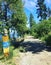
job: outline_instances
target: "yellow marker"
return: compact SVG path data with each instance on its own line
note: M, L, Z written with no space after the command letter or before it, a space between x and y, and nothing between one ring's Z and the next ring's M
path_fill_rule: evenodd
M3 48L4 57L5 55L7 57L9 54L9 47L7 48Z
M7 48L3 48L3 52L5 53L9 53L9 47Z
M9 37L7 36L3 36L3 42L5 42L9 41Z

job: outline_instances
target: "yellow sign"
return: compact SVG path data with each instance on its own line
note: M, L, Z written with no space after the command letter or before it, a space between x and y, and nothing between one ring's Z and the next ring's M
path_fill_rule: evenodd
M9 41L9 37L7 36L3 36L3 42L5 42Z
M9 47L7 48L3 48L3 52L5 53L9 53Z
M9 55L9 47L7 48L3 48L4 56L8 57Z

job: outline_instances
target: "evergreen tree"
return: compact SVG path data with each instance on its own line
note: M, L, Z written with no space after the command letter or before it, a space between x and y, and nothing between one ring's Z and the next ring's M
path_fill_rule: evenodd
M35 33L36 23L34 20L33 16L34 15L30 14L30 21L29 19L30 25L30 33L33 35Z
M37 10L38 18L40 18L40 20L43 20L47 18L47 9L45 4L44 3L45 0L37 0Z
M18 0L17 3L17 5L15 6L17 6L12 16L12 25L15 26L15 27L19 33L21 35L22 35L26 32L27 28L26 26L27 22L25 21L27 21L26 14L25 16L23 5L22 0Z

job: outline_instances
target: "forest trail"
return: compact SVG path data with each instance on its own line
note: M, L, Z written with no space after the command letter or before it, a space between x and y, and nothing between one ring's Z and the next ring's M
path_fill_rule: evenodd
M51 53L49 52L43 51L37 54L32 54L31 52L23 53L20 54L21 56L20 64L18 65L51 65Z
M26 47L25 48L25 52L21 53L20 54L20 60L18 64L18 65L51 65L51 52L47 51L46 52L45 45L42 43L41 42L39 39L33 39L31 38L27 39L27 37L24 41L24 43L22 43L22 46ZM16 62L17 63L17 59ZM16 65L17 65L17 64L16 64Z

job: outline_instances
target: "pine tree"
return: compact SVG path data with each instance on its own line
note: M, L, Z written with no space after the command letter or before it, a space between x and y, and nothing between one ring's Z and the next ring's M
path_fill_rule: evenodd
M44 3L45 0L37 0L37 10L38 18L40 18L40 20L43 20L47 18L47 9L45 4Z
M21 35L23 35L27 29L26 24L27 24L26 20L27 22L26 14L25 16L23 5L22 0L18 0L16 4L18 4L14 7L16 8L12 10L14 10L14 12L12 16L12 25L15 26L15 27L20 34Z
M30 14L30 20L29 18L30 28L30 33L33 35L35 33L36 23L34 20L34 18L32 14Z

